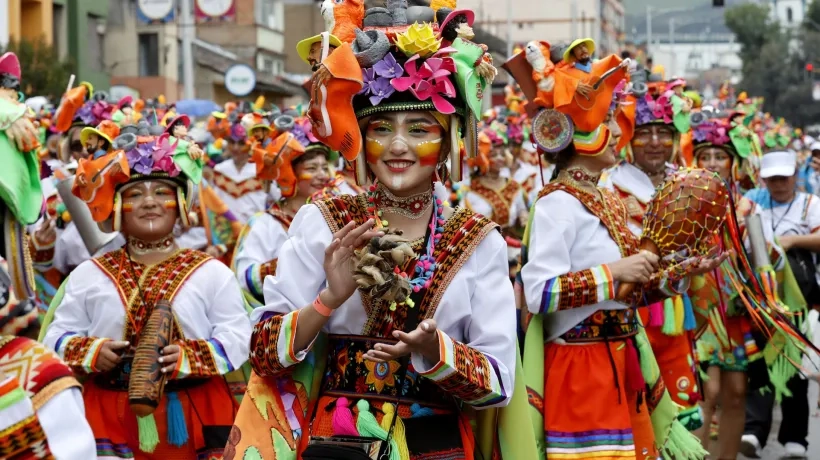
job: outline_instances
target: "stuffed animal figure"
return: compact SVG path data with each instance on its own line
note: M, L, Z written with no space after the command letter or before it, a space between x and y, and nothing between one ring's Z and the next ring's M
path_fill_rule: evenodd
M322 3L321 10L327 30L344 43L351 43L356 37L355 32L356 28L362 28L362 24L364 17L364 0L326 0Z

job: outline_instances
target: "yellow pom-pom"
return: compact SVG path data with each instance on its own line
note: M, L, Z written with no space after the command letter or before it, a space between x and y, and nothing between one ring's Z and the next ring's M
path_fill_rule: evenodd
M70 222L71 220L71 216L69 212L68 211L64 211L61 215L61 220L66 223Z

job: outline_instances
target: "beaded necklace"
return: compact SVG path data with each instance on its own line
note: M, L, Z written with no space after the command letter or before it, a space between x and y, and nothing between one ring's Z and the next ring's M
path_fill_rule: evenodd
M414 294L431 286L433 274L437 266L434 253L436 244L441 240L444 229L443 206L441 199L432 197L433 210L424 241L424 253L416 254L415 263L410 265L414 274L411 279L408 273L398 266L394 266L394 273L403 278L409 279L409 284ZM387 227L388 222L381 219L382 214L377 205L377 196L378 186L374 184L369 187L367 195L368 205L368 212L372 214L378 227ZM398 305L406 305L412 309L416 303L408 296L405 301L400 304L392 302L389 310L394 311Z

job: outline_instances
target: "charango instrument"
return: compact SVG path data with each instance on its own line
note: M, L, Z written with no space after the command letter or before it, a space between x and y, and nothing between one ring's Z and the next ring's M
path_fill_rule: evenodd
M706 170L689 168L675 172L660 187L649 204L643 223L643 235L639 249L643 251L648 251L662 257L684 252L691 256L705 253L726 219L730 197L724 182L717 174ZM623 301L627 299L635 288L634 283L620 283L616 299Z
M173 342L173 316L170 301L163 299L156 304L143 330L133 359L128 391L130 409L138 416L143 417L153 414L161 399L166 382L167 375L162 372L162 365L158 362L162 349L169 345Z

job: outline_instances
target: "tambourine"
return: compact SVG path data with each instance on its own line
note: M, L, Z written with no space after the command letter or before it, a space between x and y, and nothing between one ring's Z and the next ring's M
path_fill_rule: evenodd
M558 152L566 148L572 141L574 130L574 126L572 120L565 114L553 109L547 108L538 112L532 122L532 130L534 141L541 150L551 153Z
M138 416L143 417L153 414L161 400L166 382L167 374L162 372L162 364L157 361L162 355L162 350L173 342L173 323L174 319L170 302L164 299L157 302L140 336L139 342L133 359L128 391L130 409Z

